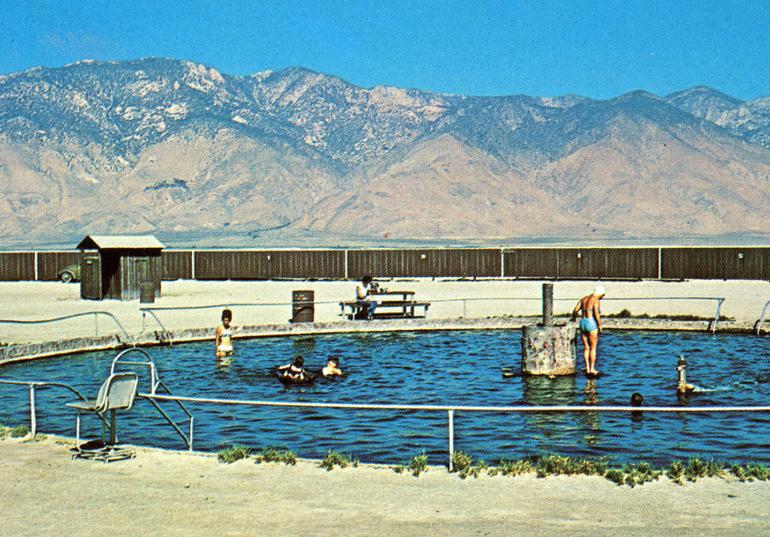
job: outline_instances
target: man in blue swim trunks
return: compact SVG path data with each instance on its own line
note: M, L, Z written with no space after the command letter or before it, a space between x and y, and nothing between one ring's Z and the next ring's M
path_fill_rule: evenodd
M572 319L574 321L580 312L581 318L579 325L584 349L584 357L587 375L595 376L599 374L595 367L599 335L602 330L602 325L600 315L600 302L607 292L602 285L596 287L593 293L580 299L573 310Z

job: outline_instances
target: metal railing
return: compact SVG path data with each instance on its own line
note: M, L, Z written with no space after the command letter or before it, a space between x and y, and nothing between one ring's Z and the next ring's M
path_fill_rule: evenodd
M619 413L734 413L761 412L770 413L770 406L715 407L656 407L618 406L506 406L502 407L486 406L415 405L399 404L362 404L340 403L320 403L240 400L163 395L140 393L139 396L149 399L182 401L190 403L221 405L232 405L262 407L284 407L322 409L406 411L413 412L447 412L447 440L448 466L451 472L453 468L455 412L508 413L590 413L596 412Z
M178 396L157 393L153 388L156 384L151 382L151 393L139 393L138 396L149 401L167 420L182 438L189 450L193 451L193 418L184 402L198 404L317 409L406 411L411 412L447 412L447 444L448 466L451 472L453 468L452 460L455 449L455 416L456 412L501 414L510 413L665 413L673 414L746 413L758 412L770 414L770 406L741 406L681 407L593 406L589 405L577 406L558 405L544 406L464 406L442 405L376 404L324 403L273 401L264 401ZM87 399L75 389L63 383L43 381L25 381L6 379L0 379L0 384L19 385L27 385L29 392L30 430L33 437L37 432L36 387L61 387L70 391L82 400ZM189 418L189 438L183 433L159 406L158 401L174 401L185 411ZM126 364L132 362L120 362Z
M182 311L194 311L212 309L233 309L237 307L278 307L298 305L337 305L339 301L295 301L297 302L263 303L237 303L206 305L166 307L139 307L142 314L142 332L144 333L147 328L146 321L147 313L152 317L161 330L162 337L171 345L173 344L173 339L170 332L166 327L158 316L156 312L167 311L177 312Z
M15 385L24 385L28 386L29 396L30 431L33 437L37 434L37 421L36 398L36 392L38 387L58 387L67 389L83 401L88 401L78 390L64 383L44 381L23 381L7 379L0 379L0 384ZM100 416L105 424L106 422L104 418Z
M766 302L758 319L755 324L754 328L756 333L756 335L760 335L761 331L761 325L765 322L767 311L770 306L770 301Z
M110 373L112 375L116 373L117 368L122 365L141 366L148 368L150 375L150 395L156 395L159 388L163 389L169 396L173 395L171 391L168 387L160 378L157 367L148 353L144 350L140 348L135 347L119 352L112 361ZM189 450L192 450L194 429L194 416L181 401L176 401L177 405L185 414L188 420L189 433L187 436L177 424L161 406L154 399L147 399L162 416L167 422L175 430L185 443ZM143 357L138 361L134 360L123 360L123 358L130 354L139 354Z
M82 312L49 319L29 320L7 319L0 319L0 324L19 324L23 325L36 324L44 324L58 322L86 316L93 316L94 320L94 335L99 336L99 326L98 321L99 315L103 315L111 319L119 329L125 338L125 342L135 345L135 341L128 333L115 315L106 311L92 311L90 312Z
M163 338L172 343L171 333L166 327L158 316L156 312L167 311L189 311L243 307L288 307L305 304L314 305L339 305L340 301L299 301L295 302L263 303L237 303L195 306L163 307L141 307L142 317L142 332L147 331L146 316L150 315L161 329ZM653 301L668 300L701 301L715 302L714 318L709 320L708 330L714 333L718 322L721 317L721 308L726 299L722 297L688 296L667 296L665 297L638 297L606 298L602 301L632 302L637 301ZM430 304L443 303L462 303L462 318L467 317L469 303L476 302L498 302L502 301L515 302L542 302L542 297L472 297L466 298L431 299ZM555 298L554 301L578 302L579 298ZM376 300L376 295L372 295L373 300Z
M727 298L721 297L685 296L649 297L605 298L601 301L614 301L618 302L641 301L680 300L694 301L695 300L716 302L714 318L709 321L708 330L713 333L721 316L721 307ZM431 300L431 303L443 303L462 302L462 317L467 317L467 304L470 302L514 301L531 301L542 302L542 297L474 297L470 298L461 298L441 299ZM575 303L581 298L560 298L554 297L554 301L566 301Z

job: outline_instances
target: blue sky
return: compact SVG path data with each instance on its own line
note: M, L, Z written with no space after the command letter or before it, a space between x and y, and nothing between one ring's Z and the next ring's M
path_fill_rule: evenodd
M770 94L770 0L740 1L515 1L342 1L230 1L184 2L180 0L111 2L0 0L0 73L8 73L39 65L58 67L78 59L121 60L157 55L207 63L228 74L247 74L267 69L301 66L339 76L362 87L383 84L462 94L487 95L519 94L540 95L580 94L603 99L639 88L662 94L703 83L745 100Z

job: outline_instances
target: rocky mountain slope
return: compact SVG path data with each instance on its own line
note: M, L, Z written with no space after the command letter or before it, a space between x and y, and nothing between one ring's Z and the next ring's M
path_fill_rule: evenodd
M604 102L576 96L550 98L522 96L482 97L448 95L390 87L360 88L339 78L297 68L234 77L189 61L146 59L117 63L80 62L58 69L37 68L0 77L0 229L7 242L123 232L243 234L245 243L265 229L276 233L400 239L495 239L551 236L569 238L766 233L770 202L770 98L744 102L701 86L661 98L639 90Z

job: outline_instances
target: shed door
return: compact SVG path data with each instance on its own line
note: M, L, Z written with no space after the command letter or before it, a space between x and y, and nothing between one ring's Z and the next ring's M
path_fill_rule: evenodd
M101 258L98 252L84 252L81 261L81 298L85 299L102 300L103 296L102 291Z
M152 281L150 277L150 273L149 258L145 256L135 257L128 256L124 258L124 266L127 270L123 271L123 285L122 300L129 300L138 299L140 296L142 284Z

